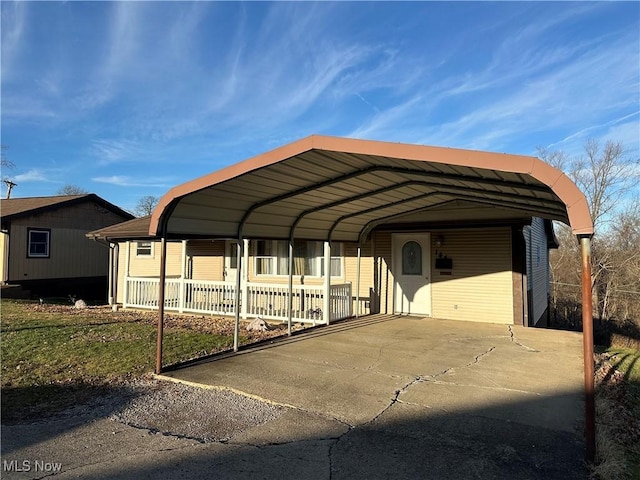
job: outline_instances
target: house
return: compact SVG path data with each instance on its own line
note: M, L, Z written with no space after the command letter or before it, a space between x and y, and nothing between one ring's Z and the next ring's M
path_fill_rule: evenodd
M103 246L88 240L85 235L89 231L131 219L132 215L94 194L17 198L0 200L1 227L0 232L0 255L2 259L0 270L0 280L3 285L10 284L21 285L24 289L40 295L65 295L69 294L86 295L96 291L103 294L107 279L109 250Z
M529 169L542 161L528 157L414 146L435 163L388 161L376 157L363 167L362 157L350 158L345 154L364 141L313 137L347 142L346 148L330 150L335 159L303 145L296 165L287 175L269 168L290 159L291 145L277 151L275 161L269 156L265 167L246 166L255 159L233 166L235 174L215 183L226 171L175 188L162 199L173 198L172 212L185 216L176 226L194 225L181 233L166 236L164 309L186 312L234 315L237 301L241 318L257 317L321 324L355 315L378 313L418 315L460 320L523 325L544 325L548 314L549 284L549 248L557 247L551 220L568 220L554 204L559 198L545 185L524 182L515 174L498 175L483 165L455 167L438 160L438 154L450 160L455 154L469 164L468 157L494 155L510 170ZM161 203L153 215L90 232L89 237L110 243L114 248L110 300L125 307L158 309L162 254L161 231L153 232L154 216L167 207ZM202 205L188 201L183 189L206 194L214 211L209 216ZM340 168L351 172L338 189L316 172L332 178ZM246 236L238 244L237 223L250 212L255 223L245 227ZM403 146L378 142L364 142L388 153ZM278 190L287 177L298 183L289 193ZM327 231L335 238L326 250ZM176 198L185 200L184 210L174 203ZM298 182L309 171L306 187ZM238 208L248 197L252 206ZM273 198L282 205L269 204ZM324 272L331 271L329 282ZM557 170L555 180L563 175Z

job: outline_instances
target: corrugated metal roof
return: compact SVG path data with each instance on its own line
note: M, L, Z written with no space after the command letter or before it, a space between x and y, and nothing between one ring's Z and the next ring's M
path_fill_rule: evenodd
M200 236L234 238L238 236L285 239L292 235L298 238L355 241L381 221L416 212L426 212L455 200L463 200L487 207L509 209L521 215L537 216L570 224L576 234L591 234L593 230L584 196L564 174L534 157L422 146L316 136L312 136L174 188L161 199L152 216L149 229L152 234L165 230L168 237Z

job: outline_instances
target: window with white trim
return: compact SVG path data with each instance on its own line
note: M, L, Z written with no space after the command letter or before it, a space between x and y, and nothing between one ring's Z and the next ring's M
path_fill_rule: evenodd
M252 244L254 259L254 270L256 275L285 276L289 275L288 241L276 240L254 240ZM299 240L294 242L293 257L293 274L299 276L320 277L324 275L324 265L323 242ZM331 277L342 277L342 247L340 243L332 243Z
M40 229L30 228L26 230L28 234L27 257L30 258L50 258L50 229Z
M139 241L141 242L135 242L136 244L136 256L139 257L152 257L153 255L153 243L151 242L143 242Z

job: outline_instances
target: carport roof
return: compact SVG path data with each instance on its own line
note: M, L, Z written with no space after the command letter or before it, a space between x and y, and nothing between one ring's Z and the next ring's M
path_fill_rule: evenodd
M376 226L412 213L421 212L428 218L429 211L456 200L471 202L481 207L508 209L521 216L536 216L569 224L576 235L592 235L593 227L585 196L565 174L535 157L426 146L321 136L313 135L175 187L161 198L151 217L149 234L172 238L237 238L242 237L286 239L291 237L320 240L353 241L361 240Z

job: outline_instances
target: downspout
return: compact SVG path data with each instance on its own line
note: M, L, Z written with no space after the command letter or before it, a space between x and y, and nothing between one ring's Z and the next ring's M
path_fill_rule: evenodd
M113 291L113 285L114 255L113 248L111 243L108 244L109 251L108 260L108 304L112 307L114 302Z
M586 459L590 462L594 462L596 451L595 401L594 370L594 349L593 326L591 271L591 239L588 235L578 236L581 248L582 272L582 313L583 335L584 376L585 388L585 429Z
M113 270L114 283L113 286L113 294L114 302L112 305L112 310L117 312L118 304L118 293L119 271L119 244L117 241L114 245L114 256L115 260Z
M93 236L89 238L100 245L103 245L109 249L108 260L108 303L115 312L117 309L117 298L116 294L117 290L117 283L118 279L117 274L117 266L119 259L119 245L116 241L112 243L108 238L102 239Z

